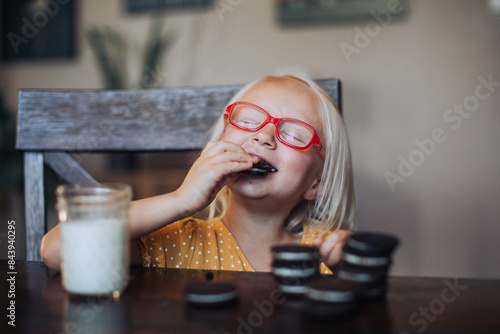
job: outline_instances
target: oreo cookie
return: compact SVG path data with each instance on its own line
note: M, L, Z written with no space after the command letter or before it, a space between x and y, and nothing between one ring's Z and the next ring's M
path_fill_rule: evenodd
M336 275L341 279L362 284L362 286L359 290L359 296L364 299L375 299L384 297L387 290L387 277L389 273L392 262L392 253L399 243L397 237L386 233L364 232L358 232L350 237L343 248L343 255L342 260L336 269Z
M306 290L306 284L310 279L319 275L319 271L318 267L314 268L306 266L277 267L276 265L273 265L272 272L280 288L284 293L293 294L303 294Z
M273 259L272 268L272 272L282 291L287 294L296 295L303 294L306 290L306 284L310 279L319 275L319 249L315 247L291 245L285 245L283 246L276 246L271 249Z
M387 289L387 282L388 268L382 267L370 267L350 264L343 261L338 266L336 272L337 277L343 280L359 284L358 292L358 296L362 299L366 300L383 298L385 296Z
M393 251L399 243L399 241L395 236L388 234L383 233L367 232L358 232L353 235L347 240L346 245L352 249L354 249L364 255L371 256L390 256Z
M284 245L280 246L275 246L271 248L273 260L278 261L282 261L289 262L296 261L300 262L309 261L314 261L319 262L320 255L319 254L319 249L316 247L305 246L293 245Z
M388 269L392 262L391 257L387 256L377 256L367 255L366 252L362 252L347 245L343 249L343 253L342 257L343 261L353 265L365 266L370 267L383 267Z
M242 173L250 175L259 176L264 176L268 174L269 173L273 173L277 172L277 169L275 168L265 160L259 159L259 162L255 164L248 170L242 171Z
M341 262L337 267L336 273L338 277L344 280L360 283L383 282L386 280L387 275L388 271L383 267L369 267L354 265L345 262Z
M238 296L238 292L235 285L231 283L221 282L197 282L195 283L191 283L185 286L184 291L185 298L188 303L195 306L215 306L231 304L237 301Z
M357 297L357 292L359 288L359 284L343 280L337 277L325 276L326 277L317 278L311 281L307 286L304 296L303 310L306 315L323 320L335 320L340 317L344 317L355 312L358 308Z

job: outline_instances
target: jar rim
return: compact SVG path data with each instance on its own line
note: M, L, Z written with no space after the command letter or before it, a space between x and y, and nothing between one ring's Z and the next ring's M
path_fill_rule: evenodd
M132 191L130 185L119 183L107 183L105 184L93 185L67 184L59 185L56 189L56 194L58 198L67 198L65 199L74 198L88 198L98 196L102 197L106 196L110 200L123 200L130 201L132 197Z

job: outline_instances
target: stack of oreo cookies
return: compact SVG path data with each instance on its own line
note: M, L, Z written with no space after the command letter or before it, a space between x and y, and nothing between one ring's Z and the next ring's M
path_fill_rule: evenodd
M354 314L361 304L361 300L368 301L383 298L387 290L387 278L392 261L392 254L399 242L397 238L388 234L364 232L357 232L350 237L343 248L343 258L334 271L334 276L322 276L307 283L304 298L303 310L306 315L323 320L332 321L343 319L347 316Z
M368 232L359 232L351 236L347 241L343 249L343 259L337 267L336 272L337 277L347 281L360 283L361 287L358 292L359 296L366 299L381 298L385 296L387 288L387 278L392 262L392 254L399 242L395 236L389 234Z
M304 293L307 288L306 284L313 278L319 276L319 266L320 260L319 249L315 247L291 245L285 245L283 246L276 246L271 249L273 258L272 267L272 272L278 283L279 287L283 293L291 295L300 295Z

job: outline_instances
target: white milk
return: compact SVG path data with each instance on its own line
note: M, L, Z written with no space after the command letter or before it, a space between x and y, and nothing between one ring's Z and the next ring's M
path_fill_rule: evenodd
M63 285L68 292L80 295L93 295L110 294L123 291L128 282L129 256L129 233L126 219L100 219L96 220L88 220L68 221L61 223L62 261L62 277Z

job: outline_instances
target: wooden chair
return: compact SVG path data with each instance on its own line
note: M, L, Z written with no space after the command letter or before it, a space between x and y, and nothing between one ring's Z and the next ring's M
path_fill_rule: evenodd
M98 184L98 181L87 172L70 153L75 152L91 152L195 150L201 150L207 141L206 134L232 96L239 90L242 86L221 86L217 87L152 89L142 90L20 90L18 102L17 149L24 151L25 165L26 260L41 261L39 248L42 237L46 233L44 187L44 162L65 182L72 184ZM317 81L341 109L341 85L338 79L326 79Z

